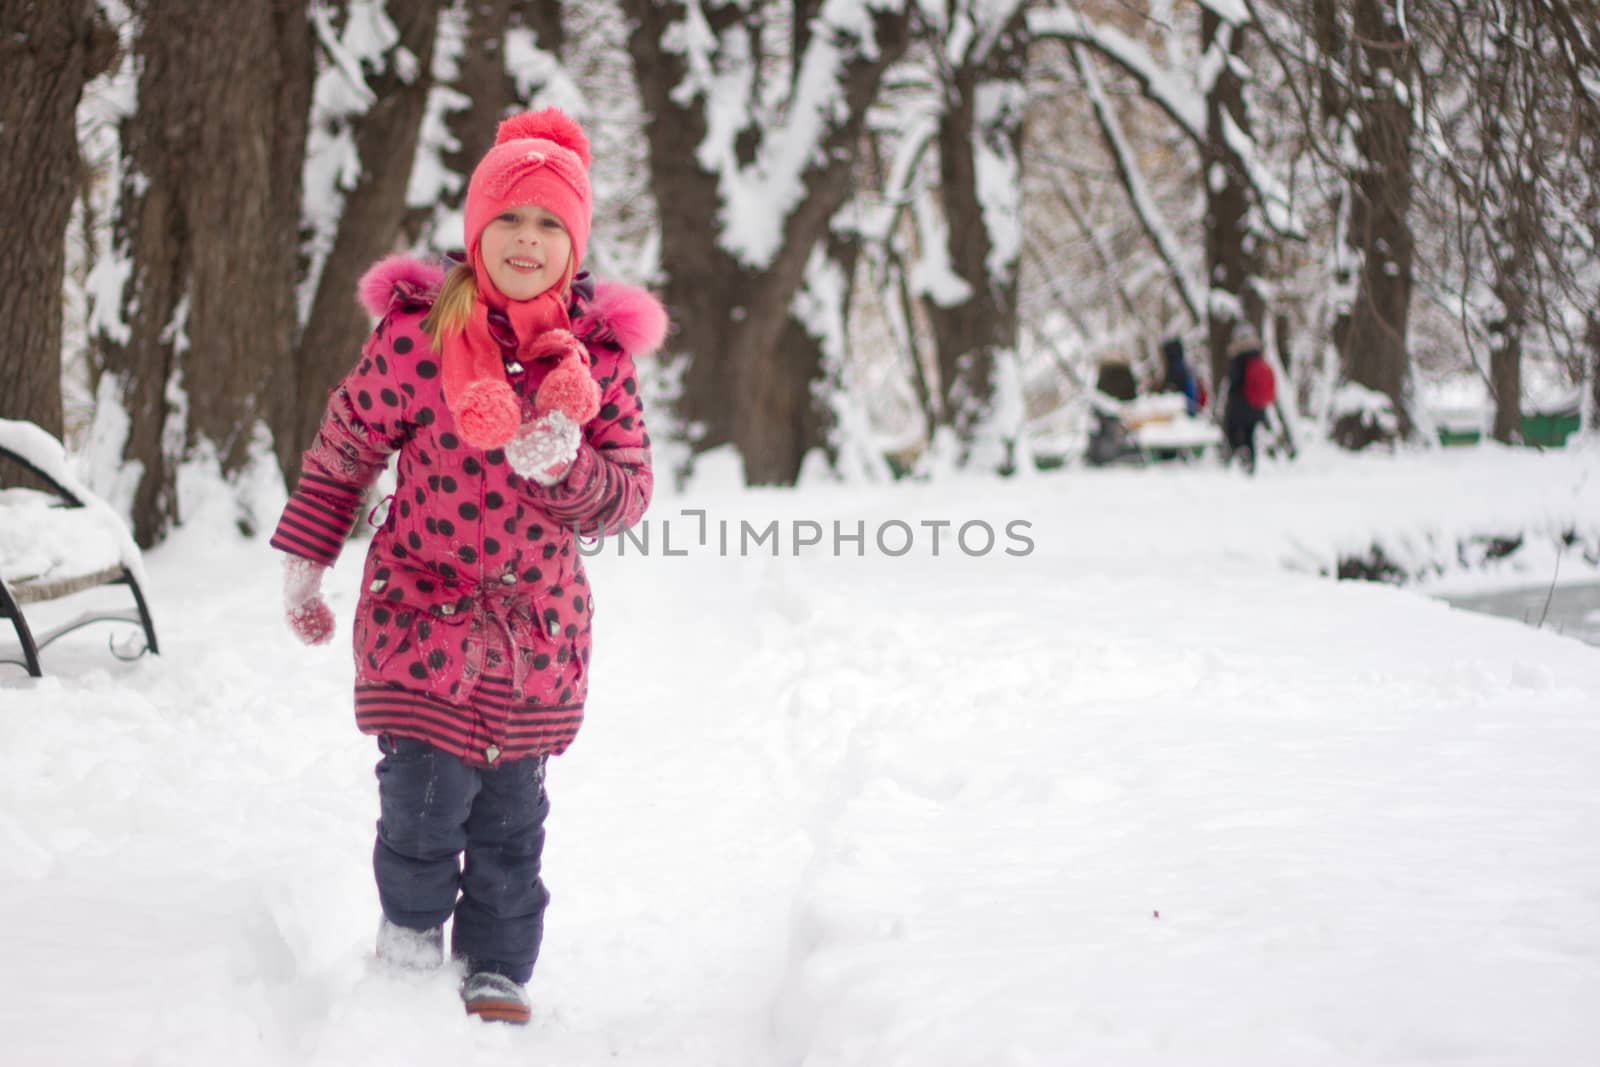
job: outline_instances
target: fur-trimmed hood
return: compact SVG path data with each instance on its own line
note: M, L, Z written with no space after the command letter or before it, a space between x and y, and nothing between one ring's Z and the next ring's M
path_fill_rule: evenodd
M613 343L634 357L649 355L661 347L670 326L665 310L656 298L644 290L618 283L597 282L585 272L574 279L574 331L580 338ZM431 304L443 281L448 264L399 253L380 260L367 270L358 284L358 301L376 318L387 314L396 300L416 304Z

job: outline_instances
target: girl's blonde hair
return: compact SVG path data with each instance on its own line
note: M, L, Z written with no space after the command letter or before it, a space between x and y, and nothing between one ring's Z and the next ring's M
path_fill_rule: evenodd
M429 312L423 321L422 328L429 335L435 352L442 353L442 338L448 332L459 332L464 329L477 296L477 291L473 267L468 263L461 263L453 267L447 274Z
M423 321L422 328L429 335L435 353L442 353L442 340L445 334L464 330L478 294L473 266L465 262L455 265L445 276L431 309ZM570 301L571 287L575 274L575 265L570 254L565 271L559 286L563 304Z

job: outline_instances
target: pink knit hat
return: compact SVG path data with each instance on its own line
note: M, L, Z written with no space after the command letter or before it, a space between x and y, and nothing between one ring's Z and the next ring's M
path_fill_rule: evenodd
M591 159L589 143L579 123L554 107L513 116L499 124L495 145L476 166L469 183L465 204L465 239L469 263L474 261L483 230L493 218L510 208L526 205L542 206L560 218L572 240L573 273L582 259L590 230L592 202L588 171Z
M445 400L468 444L487 449L504 445L520 426L521 404L507 379L499 347L488 326L490 306L508 316L521 349L527 349L549 332L571 339L565 287L554 286L528 300L511 301L498 291L488 276L480 254L481 234L497 215L525 204L544 208L559 217L573 245L566 279L576 274L590 232L592 197L587 171L591 159L588 141L579 124L556 108L517 115L499 124L495 144L476 166L468 186L464 212L465 248L477 282L477 299L461 332L443 337L441 384ZM587 379L587 361L580 361L579 368Z

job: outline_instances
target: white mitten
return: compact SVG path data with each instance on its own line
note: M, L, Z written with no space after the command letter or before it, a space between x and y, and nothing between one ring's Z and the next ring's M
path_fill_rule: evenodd
M313 561L298 556L288 555L285 562L284 585L284 601L286 617L292 631L301 642L308 645L318 645L326 643L331 639L335 626L332 614L321 593L321 583L328 568Z
M578 451L581 441L581 430L577 423L560 411L552 411L527 424L504 446L510 466L521 476L530 478L549 488L564 479Z

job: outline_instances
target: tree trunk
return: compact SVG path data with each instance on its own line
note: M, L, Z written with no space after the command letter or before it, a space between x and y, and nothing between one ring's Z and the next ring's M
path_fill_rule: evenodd
M1522 411L1522 360L1525 338L1532 326L1535 280L1533 263L1540 222L1533 187L1521 177L1519 161L1514 157L1502 159L1500 182L1502 194L1494 205L1495 219L1488 229L1497 244L1488 257L1495 267L1491 286L1500 305L1500 317L1490 323L1490 386L1495 405L1492 434L1496 440L1509 444L1521 441Z
M1020 9L986 54L955 67L943 89L945 104L938 131L940 194L946 221L948 263L967 284L968 294L962 302L946 305L930 299L926 305L936 346L942 409L959 445L961 463L975 462L995 470L1009 468L1017 428L988 427L995 413L996 360L1017 348L1020 240L1014 248L997 248L995 226L1002 224L990 214L1001 206L993 201L1004 190L981 188L980 155L986 153L1013 164L1020 183L1022 136L1021 88L1026 59L1025 17ZM986 447L985 437L997 434L995 455L978 455ZM1018 209L1010 222L1021 221Z
M1336 64L1346 55L1348 40L1338 8L1340 0L1310 0L1311 35L1317 52L1321 58L1317 79L1317 97L1319 113L1323 120L1336 126L1345 122L1347 100L1342 81L1336 72Z
M827 351L830 335L837 329L836 341L841 343L847 330L851 300L850 284L860 254L860 242L855 236L829 231L818 253L845 283L839 292L814 292L810 286L804 287L779 337L778 362L791 380L783 383L782 394L773 404L784 404L789 437L799 444L799 450L787 449L783 452L792 462L792 469L774 470L774 484L793 484L799 475L805 453L813 447L824 447L831 463L838 463L838 449L832 435L839 426L834 412L812 385L821 384L831 392L843 388L836 373L846 351Z
M1586 430L1600 434L1600 312L1590 308L1586 316L1585 340L1588 351L1588 403Z
M431 69L441 0L388 0L387 14L400 34L381 73L369 73L366 80L376 99L370 110L356 121L355 142L362 173L354 189L348 193L333 244L324 263L287 383L277 393L285 407L276 426L276 449L280 468L291 485L298 473L300 452L312 442L330 391L355 362L372 325L355 297L358 279L372 262L400 247L406 214L406 194L432 80ZM397 55L403 50L415 58L415 67L401 63Z
M447 126L458 147L442 154L443 163L463 179L458 189L441 197L450 207L459 209L464 202L468 179L476 163L492 147L497 127L512 100L511 81L505 66L505 40L515 0L471 0L467 5L467 38L456 81L452 87L471 102L448 115Z
M809 385L823 376L824 357L820 341L792 317L785 322L778 340L773 374L762 379L769 391L759 399L772 424L764 435L765 463L752 475L750 462L745 463L747 475L754 484L793 485L799 475L803 459L811 444L826 445L826 431L832 422L810 394ZM784 442L807 442L799 447L788 446Z
M1508 307L1506 318L1493 324L1490 355L1490 382L1494 403L1494 411L1491 435L1495 440L1507 444L1517 443L1521 436L1521 382L1522 326L1519 313L1515 317Z
M479 159L493 146L497 125L508 112L527 102L517 98L516 85L506 66L506 36L509 29L518 24L532 30L540 48L554 56L561 56L565 43L560 0L471 0L467 5L467 39L459 75L452 87L470 101L469 105L450 113L446 123L458 147L442 154L445 165L464 178L460 188L442 198L452 209L461 207L466 193L466 180Z
M734 325L731 352L739 354L733 379L739 401L734 410L734 440L744 461L747 482L757 485L792 485L806 450L824 444L819 419L785 423L769 418L772 413L809 407L822 371L814 366L787 367L778 340L787 324L813 250L827 238L832 218L852 193L854 168L870 105L876 97L884 73L905 50L909 42L909 11L888 6L871 12L873 47L853 52L841 65L839 92L842 115L819 141L820 160L814 160L801 175L806 194L789 216L779 252L758 278L746 318Z
M513 10L513 22L532 30L539 47L552 56L561 57L565 51L566 37L561 17L563 0L519 0Z
M293 347L296 321L294 283L298 263L301 175L312 75L311 33L304 0L240 1L198 9L183 0L146 0L133 11L139 25L139 109L122 124L124 179L116 230L120 252L132 269L120 303L126 332L105 339L105 366L118 380L129 427L123 457L141 470L132 505L135 536L141 545L153 545L178 518L174 467L186 448L204 442L213 448L225 474L236 473L247 460L265 384Z
M835 27L829 40L811 47L841 48L838 115L826 129L800 178L804 193L784 219L780 247L768 263L740 264L720 242L725 233L716 221L724 212L717 174L703 166L697 153L708 131L706 96L678 91L689 75L684 50L666 46L681 31L688 12L677 0L623 0L634 27L628 41L636 81L647 116L646 136L652 189L660 225L665 299L677 328L674 345L689 357L678 408L696 452L732 442L744 459L746 480L753 484L790 484L806 450L821 441L808 437L810 423L794 415L808 406L817 368L787 365L780 342L813 248L824 238L834 213L851 192L851 173L868 105L873 100L884 71L907 47L909 15L901 8L872 12L872 48L855 48L849 34ZM721 34L759 19L762 14L734 3L706 7L701 11L712 33ZM746 163L760 147L760 132L751 128L740 137L740 153Z
M753 279L745 318L733 324L731 335L733 397L737 397L732 414L733 440L743 460L747 483L754 485L793 485L806 450L824 444L818 418L797 416L812 409L814 384L820 382L822 370L814 343L786 349L779 341L790 324L795 295L800 291L812 250L827 239L829 220L850 194L853 152L845 147L858 141L870 92L867 99L851 100L850 119L828 142L827 163L806 183L807 197L791 216L782 248L771 265ZM881 68L869 74L874 91Z
M893 300L898 320L903 323L904 335L898 339L910 365L912 384L920 412L929 431L942 423L943 407L930 383L926 367L923 347L919 343L915 304L904 263L896 253L891 251L892 260L884 289L884 301Z
M731 442L733 393L728 348L734 323L746 314L741 298L749 292L751 278L716 241L715 223L720 207L716 175L699 164L696 154L708 131L704 100L682 100L673 92L689 73L682 52L663 47L663 41L686 16L682 5L651 0L623 0L634 26L628 42L635 78L647 119L646 133L651 177L663 252L663 297L676 327L675 347L688 355L679 407L691 445L698 451ZM714 8L712 14L723 18L725 8Z
M1287 374L1294 375L1299 369L1293 357L1292 345L1289 339L1292 331L1292 324L1288 314L1280 312L1273 316L1273 328L1279 365Z
M0 40L0 204L5 204L5 254L0 263L0 418L31 420L58 438L64 431L61 384L62 290L65 267L65 234L73 199L81 184L75 114L85 83L109 67L116 54L116 35L99 13L94 0L3 0L5 31Z
M1496 238L1488 257L1495 267L1491 286L1500 305L1500 317L1490 324L1490 383L1494 404L1492 438L1509 445L1521 441L1522 360L1525 337L1530 327L1535 246L1539 223L1533 186L1522 178L1520 162L1514 156L1498 160L1500 194L1493 209L1496 217L1486 230Z
M1206 204L1205 226L1207 281L1211 296L1206 307L1212 394L1217 396L1227 375L1229 342L1241 320L1259 333L1264 321L1265 307L1258 282L1262 268L1259 235L1250 231L1251 196L1235 156L1227 143L1225 129L1229 122L1248 135L1251 128L1244 101L1243 84L1231 65L1225 64L1219 69L1206 100L1207 123L1203 167ZM1201 13L1202 53L1214 48L1222 34L1227 36L1226 51L1230 58L1239 56L1242 34L1208 8Z
M989 410L993 380L992 330L997 313L997 294L991 289L987 262L989 240L978 195L974 139L976 123L974 98L980 71L969 66L952 70L952 81L944 87L946 106L940 118L938 134L940 193L946 224L947 259L952 270L968 284L968 296L960 303L944 307L937 298L927 299L926 310L932 326L942 409L959 442L969 442Z
M1354 140L1362 163L1354 181L1349 239L1360 260L1357 291L1340 352L1347 379L1389 396L1403 437L1410 437L1413 428L1406 388L1409 372L1407 325L1413 273L1413 239L1409 217L1412 199L1412 118L1408 100L1414 84L1414 51L1393 11L1378 0L1354 0L1354 106L1359 121ZM1371 433L1348 426L1339 434L1342 445L1359 448L1370 442Z

